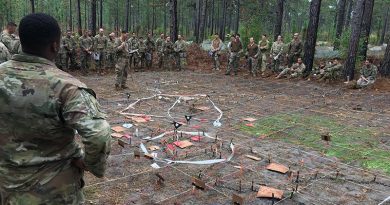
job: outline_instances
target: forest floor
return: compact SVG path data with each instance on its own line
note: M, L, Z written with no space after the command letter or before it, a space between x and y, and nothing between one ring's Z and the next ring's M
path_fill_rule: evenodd
M206 66L211 64L207 58L201 60L189 59L189 69L183 72L151 71L132 73L128 81L129 90L114 91L114 74L83 76L73 73L95 91L102 106L107 113L112 127L121 126L125 123L130 123L134 126L120 133L131 137L131 145L120 146L115 139L109 159L106 177L100 180L87 173L85 191L88 204L232 204L232 195L237 194L245 199L245 204L271 204L273 199L267 198L255 198L260 185L281 189L284 193L281 200L275 200L275 204L377 204L390 195L390 109L389 80L381 79L378 84L366 90L351 90L339 85L322 84L310 81L284 80L277 80L269 78L253 78L243 71L237 76L225 76L222 72L213 72ZM141 141L146 147L155 146L168 149L156 151L158 158L191 161L227 158L232 152L228 145L231 141L234 145L234 155L231 161L211 165L171 164L142 157L138 158L134 156L134 151L139 151ZM200 141L192 140L193 145L183 149L163 143L173 143L175 139L173 134L168 134L158 140L143 140L144 137L155 136L173 129L172 121L185 122L185 115L194 114L190 124L185 124L178 129L180 140L187 139L191 141L192 136L179 133L183 131L199 133ZM138 99L156 95L158 92L175 96L154 97L140 102L126 112L144 115L145 122L137 122L139 118L126 117L119 112ZM267 170L267 166L270 162L285 165L292 173L282 174ZM205 190L196 189L192 184L192 178L200 176L206 186ZM212 125L219 115L211 101L223 112L221 128ZM204 94L210 97L199 96L191 99L182 100L176 104L178 96ZM322 134L330 134L330 141L321 140ZM246 155L257 156L257 160L250 159ZM203 137L203 132L208 133L212 138ZM159 169L151 167L153 163L159 164ZM168 110L173 106L169 113L173 118L168 117ZM291 192L298 187L292 197ZM157 174L164 179L159 181ZM121 140L128 141L124 136Z

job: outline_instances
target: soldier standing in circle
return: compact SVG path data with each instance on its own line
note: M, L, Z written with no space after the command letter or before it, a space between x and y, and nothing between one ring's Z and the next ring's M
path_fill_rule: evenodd
M259 59L262 75L263 76L265 76L265 74L267 63L269 48L269 42L266 34L263 34L262 37L261 41L259 41L259 48L261 52L261 59Z
M111 33L110 35L109 33L109 38L107 44L107 56L106 61L107 63L107 67L112 68L115 66L115 62L116 58L115 57L115 53L114 48L116 39L115 37L115 33Z
M147 68L151 68L153 63L153 52L155 49L155 43L153 39L153 37L151 33L148 33L147 39L145 40L146 48L146 64Z
M220 69L220 52L222 49L223 43L221 39L220 39L218 34L215 34L212 43L211 47L210 54L213 59L213 70L215 70L219 71Z
M98 74L103 75L104 73L105 62L107 47L108 49L108 39L104 34L104 29L102 28L99 29L99 34L95 36L94 40L95 50L96 53L94 54L97 54L98 59L95 59L96 65L97 63L96 67Z
M251 72L253 77L256 77L257 71L258 56L260 55L259 48L257 44L255 42L253 37L251 37L250 40L249 45L248 43L247 49L248 63L250 68L250 72Z
M178 39L175 43L174 45L174 49L176 56L176 66L178 71L184 70L187 63L186 64L186 59L187 55L186 54L186 50L187 44L181 35L178 35Z
M279 35L277 38L277 41L274 42L271 48L270 57L270 59L271 57L273 62L272 65L272 71L277 73L281 71L280 66L283 53L284 45L282 36Z
M79 42L80 40L81 57L80 55L81 61L81 69L84 74L86 74L89 72L91 60L91 56L93 49L93 41L91 37L90 36L90 32L85 30L83 36L81 36Z
M20 37L23 53L12 56L12 60L0 65L0 98L2 102L0 109L0 139L0 197L3 204L84 204L83 189L84 184L83 175L86 170L100 178L104 176L107 160L111 147L111 133L110 126L106 120L106 115L102 112L94 91L69 74L58 69L53 62L59 50L61 33L58 23L54 18L45 14L37 13L25 16L20 23ZM82 146L76 141L76 130L81 138Z
M297 33L295 33L293 37L293 39L290 43L288 47L287 56L289 64L288 64L290 68L294 63L296 63L298 59L299 58L301 57L301 53L303 49L303 45L299 38L299 34Z
M128 88L126 84L128 74L129 62L129 46L127 40L127 34L124 30L123 32L122 30L120 38L117 39L114 47L115 49L116 54L117 58L117 62L115 66L116 76L116 81L115 86L116 90L122 89L126 89Z
M174 45L171 40L170 36L168 36L167 35L166 40L163 45L163 59L164 68L167 69L171 70L173 66L174 58Z
M165 34L161 33L160 36L161 37L156 40L156 47L158 58L158 67L161 68L163 64L164 56L163 58L165 38Z

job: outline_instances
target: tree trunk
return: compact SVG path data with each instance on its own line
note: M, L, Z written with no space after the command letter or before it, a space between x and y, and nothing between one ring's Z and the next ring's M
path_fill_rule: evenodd
M35 13L35 1L34 0L30 0L31 4L31 13Z
M73 28L72 22L73 20L72 13L72 0L69 0L69 22L68 20L69 24L69 30L72 30L73 31L72 27Z
M374 5L374 0L366 0L365 3L364 12L362 22L362 30L361 35L363 39L363 45L360 54L360 56L363 56L363 59L366 59L367 55L368 46L370 33L371 31L372 17Z
M200 20L199 27L199 42L197 43L201 43L203 41L205 34L205 30L206 14L206 10L207 0L202 0Z
M385 76L390 76L390 40L388 40L387 43L386 51L385 54L382 64L380 68L380 73Z
M276 19L274 27L274 40L276 41L278 36L281 35L282 26L283 20L284 4L284 0L278 0L277 2L276 15Z
M103 0L100 0L100 23L99 27L102 28L103 28Z
M126 3L126 25L125 27L128 32L129 30L129 21L130 7L130 0L127 0Z
M345 17L346 4L346 0L339 0L338 9L338 15L336 29L336 39L334 43L334 50L338 50L340 45L340 38L342 34L344 25Z
M214 22L215 16L215 0L212 0L212 8L210 18L211 22L209 23L211 24L210 27L210 34L213 35L214 35L214 24L215 20Z
M177 0L170 0L170 6L171 24L170 32L171 34L171 38L173 42L177 41L178 33L177 16Z
M350 27L351 17L352 13L353 5L354 0L349 0L348 9L346 16L345 27L345 29L348 29Z
M309 15L310 17L307 32L306 39L304 47L304 64L306 65L305 76L309 75L312 70L315 52L315 49L317 38L318 27L320 14L321 4L321 0L312 0L310 4L310 11Z
M351 24L351 37L349 43L348 55L347 59L345 63L344 75L345 79L348 79L348 75L350 80L354 79L354 76L355 66L359 42L361 31L362 20L364 9L365 4L365 0L357 0L354 9L353 14L353 18Z
M240 0L237 0L237 15L235 25L235 33L238 33L239 31L239 27L240 13L241 5L239 4L241 4Z
M389 17L390 11L390 5L387 9L387 12L384 19L384 23L382 33L381 35L379 44L382 45L383 45L383 44L385 40L387 29Z
M95 36L96 34L96 0L91 0L91 10L90 29L92 33L92 36Z
M222 16L220 20L219 35L223 42L225 39L225 32L226 18L227 2L228 4L227 0L223 0L221 1L222 5Z
M81 13L81 9L80 0L77 0L77 16L78 20L77 18L78 26L78 33L81 37L82 33L82 26Z

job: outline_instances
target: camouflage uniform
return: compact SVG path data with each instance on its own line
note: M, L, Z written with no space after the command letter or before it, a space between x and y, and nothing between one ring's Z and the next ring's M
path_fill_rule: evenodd
M225 74L228 75L229 75L232 69L233 69L234 74L236 75L238 70L239 65L240 53L242 50L242 45L241 41L237 41L231 41L228 46L229 54L229 60L227 70Z
M162 38L158 38L156 41L156 46L158 58L158 67L161 68L163 64L163 60L164 58L163 59L164 46L165 40Z
M95 53L97 53L99 57L99 60L95 60L97 69L99 69L100 72L102 72L105 66L106 51L108 46L108 39L105 35L101 35L99 34L95 36L94 41Z
M372 64L368 65L370 66L364 65L360 71L360 73L362 77L359 78L357 82L357 87L361 88L364 87L368 86L374 83L376 79L378 70L376 66ZM364 77L365 79L362 78Z
M186 51L187 44L183 39L181 40L177 40L174 45L175 56L177 69L179 70L183 70L187 64L186 59L187 56Z
M283 54L284 44L285 43L281 42L280 43L276 41L277 42L274 42L271 48L271 52L270 52L272 56L273 60L272 68L273 72L278 72L282 71L280 69L282 54Z
M145 42L146 41L140 40L139 43L139 47L138 45L139 52L138 50L140 60L141 68L145 68L144 67L146 63L146 52L147 48Z
M115 65L116 58L115 51L115 43L116 39L114 37L113 39L109 38L107 44L107 55L106 62L108 67L113 68Z
M88 37L82 36L80 38L81 57L81 67L83 72L86 73L89 71L90 67L92 50L93 48L93 41L91 37L87 36Z
M106 167L106 163L111 147L110 127L106 120L106 115L101 111L93 91L72 76L56 68L53 62L39 57L22 53L13 56L12 60L0 65L0 97L1 101L0 114L0 195L3 204L82 204L84 199L82 189L84 184L83 177L83 170L71 164L74 159L83 158L87 170L98 177L103 177ZM82 137L83 147L76 141L75 130Z
M63 55L64 59L60 61L62 62L60 63L66 63L61 65L65 69L69 69L69 59L72 67L75 67L75 53L76 43L73 37L68 37L66 36L62 38L62 44L63 48L65 51L65 55Z
M145 41L146 47L146 65L149 69L150 68L152 67L153 59L153 52L155 48L155 43L152 38L148 37Z
M295 63L293 62L297 62L297 59L301 57L301 53L303 49L303 45L301 41L299 40L294 40L289 44L288 48L288 52L287 50L289 64L287 65L290 67Z
M163 45L163 65L165 69L172 69L174 60L174 45L171 41L167 42L166 40Z
M115 84L117 87L122 86L126 86L127 76L128 76L129 60L129 55L128 50L129 52L129 46L127 42L121 40L123 39L119 38L116 41L115 46L115 50L117 58L117 62L115 66L116 76L116 82ZM122 45L123 44L123 48L120 48Z
M58 68L62 70L66 70L67 66L66 68L66 50L64 46L63 39L61 39L61 41L59 51L56 58L55 63Z
M332 64L327 66L326 65L324 69L324 73L320 75L320 79L318 80L323 80L330 79L334 80L340 77L341 76L342 68L343 70L343 65L339 64Z
M259 59L260 66L261 68L261 73L262 71L263 75L266 70L267 61L268 57L269 53L268 55L269 49L269 42L268 40L264 41L263 40L259 41L259 48L261 52L261 59Z
M136 37L132 37L127 41L129 48L129 50L133 51L130 55L129 57L130 61L130 66L133 66L135 70L136 71L137 71L140 58L139 57L139 41Z
M277 78L279 78L286 75L286 74L290 74L290 76L295 78L296 77L302 76L303 73L306 68L306 67L303 63L299 64L300 63L295 63L295 64L290 67L291 68L286 68L279 74Z
M222 47L223 43L221 39L217 38L219 39L215 39L212 41L211 55L213 59L213 70L219 70L220 68L220 59L219 61L220 54Z
M6 31L4 31L3 33L2 31L0 38L0 42L2 42L7 48L10 54L13 55L19 53L21 50L20 42L19 38L15 35L14 34L10 34Z
M11 59L11 55L8 50L6 46L1 42L0 43L0 64L7 61Z
M250 43L247 47L248 64L251 72L253 76L256 76L257 70L258 57L260 53L259 52L259 48L257 44L255 43L251 44Z

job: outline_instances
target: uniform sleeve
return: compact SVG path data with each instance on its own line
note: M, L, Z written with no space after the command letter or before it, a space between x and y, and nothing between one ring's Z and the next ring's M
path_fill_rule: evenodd
M74 86L70 86L64 90L63 98L62 115L67 126L76 130L82 138L82 142L84 146L85 154L84 160L87 170L98 177L103 177L106 167L106 162L110 152L111 146L111 132L109 124L105 119L106 115L100 111L98 102L92 94L92 90L81 88Z

